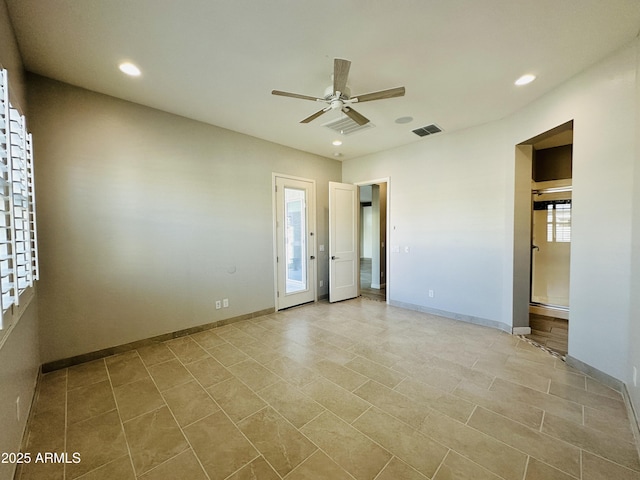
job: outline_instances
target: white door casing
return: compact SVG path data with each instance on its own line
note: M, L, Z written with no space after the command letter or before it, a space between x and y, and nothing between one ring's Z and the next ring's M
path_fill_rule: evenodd
M315 181L285 176L274 174L274 211L276 294L276 311L317 300L316 288L315 229Z

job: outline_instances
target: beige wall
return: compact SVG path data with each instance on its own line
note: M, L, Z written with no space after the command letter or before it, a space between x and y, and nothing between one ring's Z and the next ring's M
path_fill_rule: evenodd
M34 391L40 363L38 348L38 327L37 306L35 301L27 302L24 297L20 309L15 308L6 313L5 330L0 331L0 452L15 452L19 450ZM15 40L4 0L0 0L0 65L8 70L11 92L11 103L25 112L26 104L24 78L22 61ZM0 463L0 479L12 479L15 465ZM32 292L28 292L26 296L32 296Z
M635 100L636 121L634 130L635 146L635 165L633 182L634 186L633 199L633 212L631 258L631 274L630 291L634 292L631 296L629 342L631 346L628 365L627 383L635 406L637 417L640 417L640 382L640 343L640 295L636 292L640 292L640 139L640 78L636 77ZM640 44L636 49L636 56L638 67L637 73L640 69ZM633 382L633 367L636 367L636 383Z
M341 180L341 163L36 76L29 75L28 86L34 142L40 237L41 279L39 283L43 363L274 307L272 200L272 172L308 178L317 181L317 244L328 244L328 182ZM327 294L328 260L321 256L318 263L318 279L325 282L318 295ZM230 307L216 310L214 301L229 298Z

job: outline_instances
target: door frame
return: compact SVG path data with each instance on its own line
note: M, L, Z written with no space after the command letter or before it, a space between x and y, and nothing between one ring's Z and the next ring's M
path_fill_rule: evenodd
M330 181L328 185L329 201L329 272L329 302L333 303L360 297L359 273L360 265L360 244L358 236L360 225L359 196L359 189L354 183L336 182ZM346 271L342 268L338 269L337 265L345 263L351 264L349 271L352 283L344 284L338 284L338 273ZM349 206L342 205L338 206L339 201L338 194L342 191L347 191L356 197L351 197ZM337 250L339 240L349 236L351 240L351 248L347 250ZM348 226L338 221L338 212L344 213L346 209L350 212Z
M385 278L386 288L385 303L390 305L391 280L390 282L391 274L390 276L391 261L390 257L391 221L391 181L390 176L376 179L364 181L354 182L358 189L363 186L385 183L387 187L386 198L386 219L385 244L386 250L385 261L386 269ZM360 272L358 268L358 290L360 294ZM362 226L361 219L359 219L358 232L361 233Z
M272 243L273 261L274 299L275 311L291 307L280 307L279 303L278 286L278 266L277 221L277 203L276 184L277 178L283 178L298 181L307 182L311 184L312 207L308 209L308 220L309 232L313 232L313 235L308 237L308 257L313 255L315 262L310 270L309 279L310 287L313 292L313 302L317 302L318 298L317 279L318 275L317 258L317 237L316 208L317 195L316 186L316 180L287 174L272 172L272 183L271 187L272 197Z
M532 207L532 177L533 145L542 140L548 139L563 132L572 131L572 136L575 129L574 121L571 119L536 136L515 145L514 167L513 214L512 291L511 315L512 325L512 333L516 335L527 335L531 333L529 321L531 292L531 273Z
M534 289L534 282L536 278L535 271L536 254L539 250L534 251L536 246L534 240L535 215L533 207L536 195L544 194L563 193L568 193L572 198L573 184L572 179L564 179L537 183L532 182L533 187L532 192L532 221L531 234L532 240L530 276L531 274L530 287L530 312L547 316L551 316L568 320L569 316L570 306L563 306L535 301L533 297ZM573 204L571 210L571 217L573 214ZM570 276L570 259L569 261L569 278ZM571 241L568 246L571 251Z

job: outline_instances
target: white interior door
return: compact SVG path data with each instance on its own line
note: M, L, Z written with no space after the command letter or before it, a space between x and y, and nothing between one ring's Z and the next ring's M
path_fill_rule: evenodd
M315 220L314 211L315 185L311 181L275 176L275 213L277 290L276 294L278 310L309 302L316 301L315 242Z
M329 302L335 302L358 297L358 273L359 269L358 238L358 189L356 185L329 182L329 249L330 263Z

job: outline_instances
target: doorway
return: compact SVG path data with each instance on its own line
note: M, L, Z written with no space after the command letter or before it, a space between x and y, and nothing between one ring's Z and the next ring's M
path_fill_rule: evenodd
M570 262L571 240L573 146L573 122L571 121L530 139L516 146L516 177L514 263L514 333L524 334L532 341L562 356L568 354L568 327L570 308Z
M571 229L572 204L571 199L571 186L559 188L549 189L537 189L532 192L532 203L533 207L532 220L531 288L531 306L538 306L540 310L547 309L561 310L568 313L569 307Z
M387 301L387 212L388 184L385 180L377 182L359 185L360 209L360 226L359 230L360 252L360 290L361 296L380 301Z
M316 300L315 231L315 181L286 176L274 175L274 216L276 291L276 311Z

